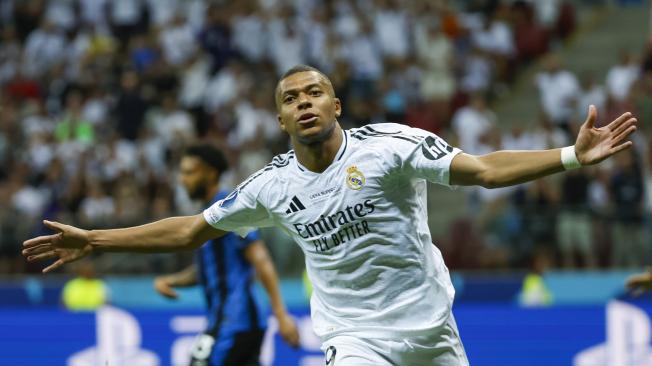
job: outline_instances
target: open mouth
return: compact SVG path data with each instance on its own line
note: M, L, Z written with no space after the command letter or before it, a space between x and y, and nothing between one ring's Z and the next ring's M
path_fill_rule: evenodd
M312 113L306 113L302 115L301 115L298 121L299 124L305 124L312 123L316 121L318 117L316 114Z

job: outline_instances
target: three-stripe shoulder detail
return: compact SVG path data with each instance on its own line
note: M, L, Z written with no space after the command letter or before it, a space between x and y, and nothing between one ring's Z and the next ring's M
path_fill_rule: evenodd
M410 142L414 144L418 144L424 140L425 136L414 135L408 134L402 131L390 132L385 132L376 130L370 126L364 126L355 130L351 133L351 137L361 141L371 138L386 137L404 140Z
M294 159L294 151L291 149L288 153L275 156L270 163L266 165L261 169L251 175L236 188L240 190L244 188L256 179L262 175L266 172L283 167L288 166L291 160Z

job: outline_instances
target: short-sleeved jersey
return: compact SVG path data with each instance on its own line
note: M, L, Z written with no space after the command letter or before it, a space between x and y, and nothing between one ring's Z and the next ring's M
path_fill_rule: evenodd
M252 227L273 225L281 228L294 238L305 254L307 273L313 285L311 309L315 332L323 339L344 333L373 337L393 337L427 332L444 324L450 314L454 293L449 274L439 251L432 243L427 221L426 181L449 186L449 170L452 158L461 151L452 147L439 137L426 131L398 124L384 123L344 131L343 141L332 164L322 173L311 172L298 162L292 151L274 158L272 162L240 184L228 197L203 212L208 223L221 230L245 233Z
M265 329L266 324L265 319L261 306L253 295L254 269L247 260L244 254L245 249L253 242L259 240L258 231L252 231L242 238L235 234L229 233L219 238L208 241L197 251L196 258L198 278L203 290L208 310L208 323L206 332L215 337L242 331ZM229 192L221 191L216 194L211 203L212 204L225 198Z

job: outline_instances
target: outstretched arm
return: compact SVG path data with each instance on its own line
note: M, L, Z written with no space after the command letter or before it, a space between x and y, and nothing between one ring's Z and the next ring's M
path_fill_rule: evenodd
M292 318L287 312L280 292L279 283L276 271L266 248L263 242L259 240L250 244L245 251L245 256L255 269L256 273L263 285L269 297L272 309L279 324L279 331L284 340L290 345L296 348L299 344L299 336L297 328Z
M207 240L224 235L223 231L214 228L207 223L202 214L192 216L174 217L165 219L144 225L122 229L100 230L86 230L56 222L44 221L45 225L57 233L50 235L42 236L25 241L23 255L30 261L53 259L57 258L56 262L42 271L48 272L57 268L62 265L79 259L96 250L103 251L154 252L163 252L195 249Z
M478 185L488 188L495 188L519 184L565 170L561 159L562 149L552 149L536 151L500 151L480 156L475 156L462 153L455 156L451 164L450 183L454 185ZM616 153L632 146L632 142L627 140L628 136L636 130L636 120L629 112L625 113L606 126L599 128L594 127L597 116L597 112L594 106L590 106L587 119L580 129L574 148L576 159L583 165L597 164Z
M197 267L193 264L181 271L172 274L156 277L154 281L154 289L162 295L171 299L177 299L178 295L176 291L174 291L173 287L187 287L196 285L198 283L197 276Z

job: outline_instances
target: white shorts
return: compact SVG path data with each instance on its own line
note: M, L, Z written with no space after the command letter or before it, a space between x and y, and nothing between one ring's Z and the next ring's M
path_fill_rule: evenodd
M326 357L326 366L445 366L468 366L469 362L466 356L453 315L452 315L443 327L436 330L433 334L407 338L395 339L362 339L354 336L346 335L336 336L325 341L322 347Z

